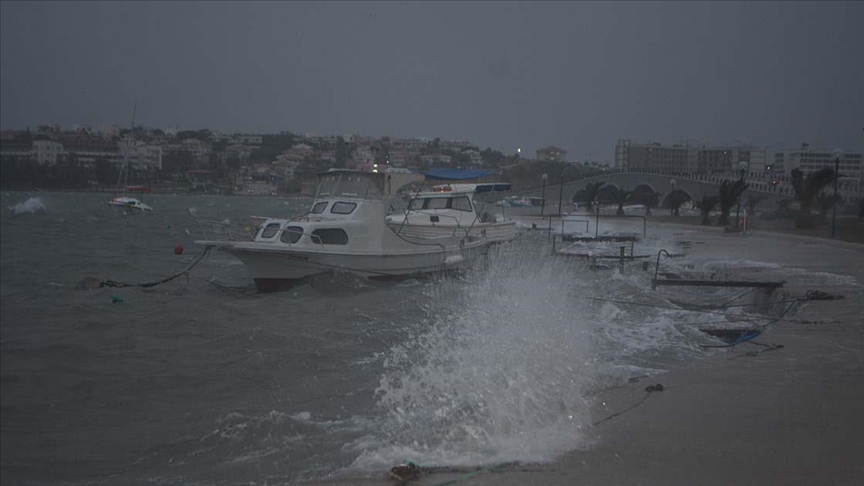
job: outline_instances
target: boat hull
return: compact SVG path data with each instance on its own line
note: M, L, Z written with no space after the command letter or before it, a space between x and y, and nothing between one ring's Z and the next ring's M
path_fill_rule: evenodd
M240 243L222 242L197 242L201 244L211 244L241 260L255 282L259 292L265 293L283 290L298 285L310 276L331 272L347 272L374 280L391 281L432 274L449 272L461 268L475 257L482 253L485 243L478 240L466 244L463 248L455 247L419 252L408 252L392 254L361 254L305 251L247 242Z

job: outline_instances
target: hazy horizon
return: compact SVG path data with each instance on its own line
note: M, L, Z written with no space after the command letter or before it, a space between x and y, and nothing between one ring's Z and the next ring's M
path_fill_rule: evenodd
M720 145L750 144L767 148L813 146L861 151L864 146L864 64L860 60L864 4L857 2L722 3L587 3L421 3L417 2L323 3L4 2L0 6L0 128L21 129L42 124L129 126L133 104L138 103L136 124L157 128L212 129L226 132L348 134L374 136L459 138L510 153L521 147L526 156L551 143L567 150L569 160L610 161L618 138L676 143L690 139Z

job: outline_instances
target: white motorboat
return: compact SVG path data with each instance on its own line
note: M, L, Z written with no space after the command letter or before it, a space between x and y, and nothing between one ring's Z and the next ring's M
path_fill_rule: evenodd
M457 184L450 183L433 186L431 191L414 193L410 197L407 209L403 212L387 215L387 224L399 235L417 237L450 236L471 236L485 239L491 244L504 242L515 238L516 221L507 221L503 214L496 214L485 211L485 207L473 199L475 194L509 190L510 183L501 183Z
M142 211L152 211L152 207L142 202L139 199L131 197L121 196L119 197L114 197L108 204L113 206L117 206L125 208L134 209Z
M280 290L296 284L305 277L333 271L345 271L375 280L401 279L423 274L445 272L459 268L484 251L486 239L470 235L440 235L422 236L400 235L388 225L385 218L392 198L401 186L424 179L420 174L362 172L346 170L331 170L320 175L316 196L308 213L296 219L267 218L259 227L250 241L200 240L195 244L215 247L233 255L244 263L261 292Z

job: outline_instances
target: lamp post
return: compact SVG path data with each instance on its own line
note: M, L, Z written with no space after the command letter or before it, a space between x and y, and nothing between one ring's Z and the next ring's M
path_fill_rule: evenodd
M835 168L834 193L834 197L833 204L832 215L831 238L834 239L836 234L836 212L838 193L839 166L840 159L842 155L842 150L838 148L839 149L834 149L833 153L835 157Z
M674 202L675 198L675 187L677 182L674 178L670 180L671 189L672 188L669 196L670 208L670 215L673 216L675 215L675 206Z
M543 182L542 196L541 201L541 215L542 217L544 213L545 203L545 192L546 182L549 176L545 173L543 173L541 177Z
M743 194L743 190L739 195L738 202L736 210L736 228L740 230L740 210L741 198ZM748 166L747 162L741 161L739 164L740 177L739 181L743 184L744 176L746 170Z
M563 192L564 174L562 173L560 177L559 192L559 200L558 213L559 217L563 217L563 205L562 207L563 199Z

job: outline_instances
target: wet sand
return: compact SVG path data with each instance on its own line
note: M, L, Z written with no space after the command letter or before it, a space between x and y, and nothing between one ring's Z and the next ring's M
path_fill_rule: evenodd
M783 348L753 353L767 349L747 342L680 369L603 392L594 403L593 422L621 413L585 429L586 447L569 453L552 463L512 465L477 473L426 474L407 484L495 486L524 485L864 485L864 245L808 237L759 232L742 235L723 234L722 229L658 223L653 227L673 234L676 238L705 243L690 248L689 258L723 258L774 263L781 267L759 270L761 280L786 280L783 292L800 297L811 289L845 296L842 300L808 301L787 320L775 323L755 341ZM395 484L379 477L373 479L332 484ZM662 383L663 392L645 392L646 386Z

